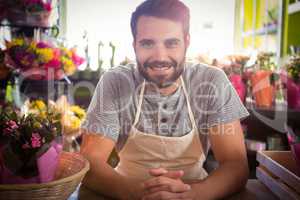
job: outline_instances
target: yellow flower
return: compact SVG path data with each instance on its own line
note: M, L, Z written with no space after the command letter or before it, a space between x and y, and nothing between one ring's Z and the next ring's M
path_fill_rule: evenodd
M53 51L49 48L44 48L40 49L37 49L36 52L40 57L40 61L44 63L46 63L53 59L54 55L53 56Z
M71 114L67 114L63 115L63 116L61 120L61 123L63 127L64 131L63 130L64 134L71 134L78 131L81 125L81 120L77 117Z
M71 122L70 124L72 129L79 129L81 125L81 123L80 119L75 116L72 116L71 119L70 123Z
M70 107L70 109L81 121L85 116L86 114L84 109L83 109L76 105L74 105Z
M36 49L36 43L37 42L33 41L29 44L29 50L35 51L34 50Z
M10 48L14 46L20 46L24 45L25 41L24 40L20 38L15 38L17 39L14 39L6 45L8 46L6 47Z
M43 119L46 119L47 117L47 113L45 111L41 111L43 112L40 112L38 116Z
M46 107L45 103L41 100L36 100L32 102L30 107L33 109L38 109L36 110L42 111L46 109Z
M65 58L67 57L62 57L61 60L63 64L63 69L66 74L66 75L70 75L74 73L76 70L76 68L73 62L72 61L72 60Z
M70 58L72 57L72 51L71 51L68 49L64 47L61 48L61 49L64 53L64 54Z

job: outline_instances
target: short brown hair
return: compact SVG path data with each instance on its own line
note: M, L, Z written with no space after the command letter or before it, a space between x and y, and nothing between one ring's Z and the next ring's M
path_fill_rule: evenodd
M139 17L144 16L148 16L168 19L173 21L182 23L184 35L185 36L189 34L189 30L190 16L189 8L179 0L146 0L136 8L136 10L132 13L131 20L131 31L134 39L134 41L137 33L137 24Z

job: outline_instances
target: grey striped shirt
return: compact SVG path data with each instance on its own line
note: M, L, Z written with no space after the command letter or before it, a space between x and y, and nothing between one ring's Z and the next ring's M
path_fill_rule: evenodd
M104 73L98 84L87 113L87 117L82 127L92 132L101 134L117 142L117 150L121 149L125 143L136 113L139 92L143 81L143 78L138 71L134 63L129 65L116 67ZM209 146L207 131L209 127L222 123L230 122L248 116L248 113L239 98L235 90L230 83L225 74L222 70L217 68L200 64L193 65L187 62L182 76L189 95L191 107L200 133L200 137L205 153L207 153ZM169 96L162 96L157 92L145 91L141 114L137 127L140 131L151 134L158 134L164 136L182 136L188 133L192 127L188 114L186 100L181 87L176 92Z

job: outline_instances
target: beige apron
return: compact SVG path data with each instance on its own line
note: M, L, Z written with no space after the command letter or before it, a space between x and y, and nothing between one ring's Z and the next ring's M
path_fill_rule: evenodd
M121 175L138 180L144 180L150 178L148 171L149 169L161 167L170 170L183 170L184 174L183 179L187 180L204 179L207 175L206 171L203 168L203 162L205 161L205 157L200 140L198 131L193 114L191 109L187 92L183 79L180 77L184 94L186 99L189 117L192 124L192 130L186 135L179 137L173 137L159 136L155 134L144 133L140 131L135 127L138 122L140 116L141 110L145 87L145 81L143 83L139 97L137 110L134 122L125 145L119 153L120 161L116 169Z

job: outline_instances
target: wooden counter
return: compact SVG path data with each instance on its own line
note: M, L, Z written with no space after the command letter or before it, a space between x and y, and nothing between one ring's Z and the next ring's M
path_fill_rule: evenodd
M264 199L271 200L278 200L278 198L265 186L262 183L255 179L249 179L248 181L245 189L239 193L235 194L230 197L226 198L228 200L266 200ZM78 192L77 190L68 200L113 200L110 198L106 198L95 193L83 187L81 187Z

